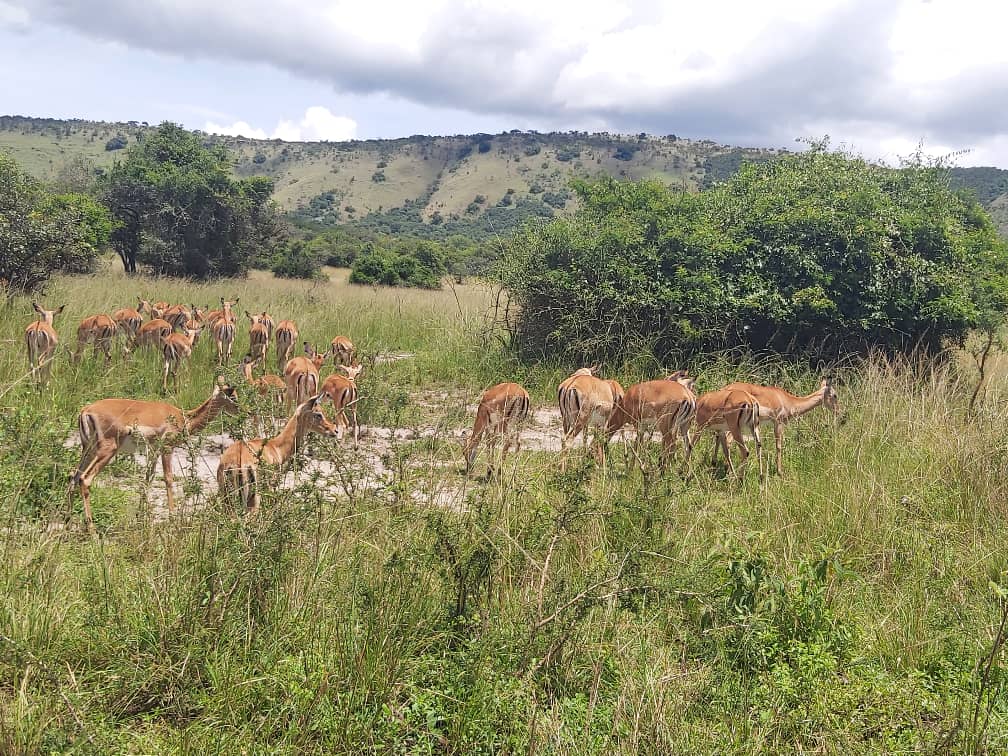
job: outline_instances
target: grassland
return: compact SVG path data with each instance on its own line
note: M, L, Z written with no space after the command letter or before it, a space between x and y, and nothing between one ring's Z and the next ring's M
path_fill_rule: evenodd
M788 429L784 477L738 482L701 462L691 480L629 469L619 443L603 469L576 454L563 472L556 453L535 445L508 461L499 480L465 479L456 440L481 389L504 378L524 382L539 409L539 434L559 438L549 421L555 387L571 366L518 364L486 329L493 293L476 285L431 293L349 287L340 271L326 284L277 281L266 276L209 286L102 275L58 278L45 299L68 307L56 327L67 345L80 318L146 296L200 304L240 295L242 306L297 318L306 339L322 344L340 332L354 338L369 368L360 380L362 420L371 429L358 450L317 439L285 491L264 496L262 516L245 524L200 476L182 476L186 502L172 518L157 512L157 481L147 486L141 465L123 459L111 466L93 486L100 538L79 532L79 501L69 510L64 485L78 452L69 444L79 406L104 396L159 397L159 366L150 354L108 366L89 358L75 367L61 353L51 386L38 393L24 382L23 328L31 318L27 301L13 299L0 318L0 545L0 751L15 753L391 753L783 753L1004 752L1008 747L1008 659L997 639L1004 608L996 593L1008 580L1008 498L1003 413L1008 364L998 363L976 411L967 418L970 362L964 357L932 369L871 360L840 375L844 425L819 412ZM741 375L810 392L817 376L774 360L735 364L714 356L691 365L704 390ZM204 399L217 371L205 340L170 398L186 408ZM627 384L669 368L642 361L606 369ZM216 423L210 433L253 434L256 422L245 416ZM193 455L207 455L206 439L193 439Z

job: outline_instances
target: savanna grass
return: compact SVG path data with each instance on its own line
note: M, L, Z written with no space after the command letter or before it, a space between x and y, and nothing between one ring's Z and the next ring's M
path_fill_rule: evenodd
M106 276L58 279L44 301L69 306L57 328L66 346L80 317L146 296L203 304L240 295L241 306L299 320L305 339L321 345L337 334L350 335L364 355L407 352L412 358L371 364L361 380L363 422L412 429L421 437L390 441L375 477L372 458L329 440L313 442L311 457L333 461L332 471L301 474L286 492L264 492L261 517L244 523L211 484L186 480L187 505L171 520L152 516L142 472L122 461L94 484L100 538L59 525L68 508L62 487L77 450L62 448L81 404L108 395L160 397L159 366L151 355L71 366L61 353L51 386L38 393L20 380L26 364L19 338L29 317L27 303L15 299L3 316L1 481L0 652L0 749L8 752L489 753L783 753L1001 752L1008 748L1006 653L998 643L999 587L1008 582L1008 499L1002 410L1008 373L996 364L983 397L970 415L968 359L931 367L872 359L839 374L843 424L820 409L787 428L784 476L738 481L708 464L710 440L701 441L691 479L650 469L646 479L614 443L604 468L574 452L565 472L555 452L527 451L508 460L499 479L465 479L456 439L480 390L500 380L521 380L539 405L553 405L555 386L571 366L517 364L482 331L491 293L474 286L434 293L350 288L337 273L328 285L278 281L265 277L210 286ZM709 359L690 366L706 390L740 376L812 391L818 376L780 361ZM217 370L205 339L168 399L189 408L206 397ZM606 371L629 383L672 369L643 360ZM252 435L255 422L241 417L213 429ZM242 327L234 363L248 340Z

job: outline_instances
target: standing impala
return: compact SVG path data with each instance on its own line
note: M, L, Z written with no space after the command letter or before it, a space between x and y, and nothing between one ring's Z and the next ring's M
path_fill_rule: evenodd
M610 417L606 432L609 440L628 423L634 426L637 436L635 447L641 469L644 473L643 443L651 439L654 429L658 430L662 438L662 465L667 465L674 451L678 439L682 438L687 460L693 447L689 429L696 412L696 396L693 391L694 380L688 377L685 371L677 371L663 380L654 380L632 385L626 391L624 397Z
M167 494L168 512L174 512L174 498L172 486L172 454L174 446L180 442L182 434L198 433L223 411L229 414L238 414L234 390L219 377L210 397L198 407L188 412L167 403L114 398L101 400L86 406L79 412L78 427L82 448L82 455L79 465L70 480L70 488L79 487L83 502L86 524L92 529L93 523L90 501L90 487L96 477L118 452L134 453L139 442L146 444L148 456L155 446L159 447ZM153 470L151 458L148 470L148 481Z
M221 310L218 317L210 319L210 326L214 339L218 356L218 365L223 365L225 360L230 360L236 331L236 324L231 309L233 303L226 301L221 297Z
M697 400L696 418L697 434L694 443L704 431L709 430L715 434L715 458L719 447L723 450L729 468L733 474L737 472L741 476L745 465L750 455L745 439L746 435L753 437L760 479L764 478L764 465L761 452L762 444L760 433L760 405L752 394L742 389L728 387L700 395ZM739 447L741 459L737 470L732 461L728 446L727 437L729 433Z
M180 362L191 358L193 346L200 332L199 328L191 328L192 322L187 322L186 327L182 333L172 333L162 341L162 350L164 362L163 379L163 390L167 393L167 387L169 372L175 379Z
M334 410L334 417L339 429L338 438L342 437L343 429L352 426L347 417L348 411L352 420L353 441L356 447L359 439L359 427L356 409L358 395L356 380L363 369L363 364L345 366L340 366L346 375L333 374L327 377L322 384L321 392L329 396L333 404Z
M73 362L78 363L87 344L92 343L96 354L100 349L104 354L107 362L111 361L111 346L116 330L116 322L106 314L98 314L86 318L79 324L77 332L77 344L72 357Z
M138 309L130 308L122 308L115 311L112 315L112 319L116 325L117 332L122 334L124 339L123 348L123 353L128 354L135 346L137 334L143 322L142 314Z
M264 310L258 317L260 323L262 323L267 329L269 338L272 338L276 327L276 323L272 317Z
M322 394L318 394L299 404L280 433L269 439L262 438L246 441L236 441L227 448L221 456L217 472L219 490L222 495L238 493L248 515L256 514L260 501L259 486L262 465L281 470L303 445L306 435L311 432L326 436L334 436L338 427L326 418L319 405Z
M784 428L789 421L806 413L821 405L833 411L836 416L839 412L839 402L837 393L830 377L823 377L818 390L806 396L797 396L779 387L738 382L730 384L724 388L743 390L751 394L759 404L761 423L772 423L774 427L776 454L776 470L778 475L783 475L782 463Z
M294 344L298 341L299 333L296 323L291 320L282 320L277 324L276 331L276 344L277 370L283 374L287 363L293 354Z
M333 355L335 365L352 365L355 352L355 348L353 343L347 336L338 336L332 339L331 346L331 352Z
M142 324L138 330L135 342L136 347L141 348L146 346L155 347L160 347L163 342L172 332L172 327L167 321L160 318L154 318Z
M283 377L287 388L287 397L289 406L293 407L302 403L319 392L319 371L329 353L319 353L308 342L304 342L305 355L292 358L286 364Z
M54 317L63 312L65 304L53 310L48 310L41 307L36 301L31 305L38 315L38 320L29 324L25 331L28 360L32 378L37 382L44 383L48 381L51 373L51 364L58 341L58 336L53 327Z
M613 413L624 396L623 388L617 381L600 379L593 375L593 368L581 368L561 384L558 390L558 400L563 428L562 449L565 450L569 440L582 436L583 446L587 447L592 428L605 430ZM601 442L595 446L597 459L601 462L604 456Z
M245 312L250 321L249 339L250 343L249 352L253 358L253 363L262 360L264 364L270 336L270 331L260 315L255 315Z
M461 443L466 465L466 475L470 474L476 457L480 441L485 438L488 454L488 478L493 474L495 449L498 442L503 442L500 458L501 467L510 447L514 447L516 453L520 452L520 432L530 413L530 398L526 390L516 383L500 383L486 390L480 400L472 432L463 436Z
M170 306L161 317L171 324L173 330L181 330L185 328L187 323L192 319L192 310L185 305L181 304Z

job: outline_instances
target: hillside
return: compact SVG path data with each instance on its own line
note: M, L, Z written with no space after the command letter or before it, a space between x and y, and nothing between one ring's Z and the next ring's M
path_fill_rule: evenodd
M416 136L398 139L300 143L207 135L208 142L225 145L236 157L235 172L238 176L267 175L275 181L275 199L284 210L302 220L319 224L358 223L393 232L422 229L448 234L460 226L477 234L508 228L531 215L547 216L570 204L569 180L576 177L657 178L692 191L729 177L744 161L770 159L778 150L729 147L707 140L698 141L666 136L511 131L498 135ZM141 139L150 126L140 122L117 123L0 116L0 150L6 150L33 175L44 180L56 179L67 165L81 157L93 160L97 167L109 166L126 146ZM956 183L973 190L994 216L1003 234L1008 232L1008 171L996 168L954 168Z

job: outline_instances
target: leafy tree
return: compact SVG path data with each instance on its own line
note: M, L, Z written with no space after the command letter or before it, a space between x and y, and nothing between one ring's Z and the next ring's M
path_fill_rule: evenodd
M272 272L279 277L288 278L319 279L324 277L321 270L322 257L314 246L302 239L298 239L291 242L277 253L274 258L271 267Z
M130 151L125 161L116 163L103 180L102 193L119 224L113 235L113 243L122 258L126 272L135 272L138 264L148 265L156 274L202 278L246 274L254 251L270 247L284 230L271 200L272 180L260 176L237 181L230 176L231 158L222 146L205 147L196 135L168 122Z
M98 254L108 244L112 221L106 209L86 195L51 195L41 185L19 169L12 159L0 153L0 278L9 295L16 293L33 293L43 287L53 273L61 271L82 272L93 270Z
M876 166L818 144L807 152L756 165L746 165L725 183L697 195L679 193L658 182L622 183L612 180L574 184L581 205L574 216L524 230L498 272L521 313L513 326L517 345L526 355L561 354L578 361L627 356L644 349L664 358L708 350L738 347L825 356L882 348L888 351L937 351L950 341L961 341L972 328L997 328L1008 308L1008 249L974 198L950 189L948 171L918 160L899 169Z

